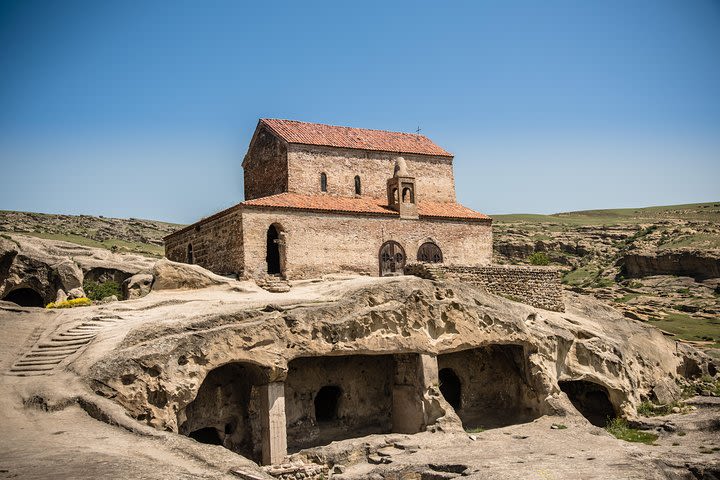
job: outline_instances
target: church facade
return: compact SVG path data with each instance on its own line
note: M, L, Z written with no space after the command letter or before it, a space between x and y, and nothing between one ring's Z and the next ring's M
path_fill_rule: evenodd
M331 273L350 273L374 275L402 274L405 263L418 261L467 266L489 265L492 257L492 219L456 202L452 155L422 135L316 124L288 120L260 119L243 162L245 201L181 229L165 238L165 253L169 260L197 264L219 274L253 278L275 275L288 279L312 278Z

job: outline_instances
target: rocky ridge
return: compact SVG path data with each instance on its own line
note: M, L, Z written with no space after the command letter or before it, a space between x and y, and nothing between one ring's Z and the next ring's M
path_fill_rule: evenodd
M720 203L639 209L574 212L547 216L525 215L496 216L494 224L494 249L496 263L528 264L534 254L546 255L551 264L565 267L564 283L567 289L586 294L611 303L629 318L652 322L661 328L704 346L720 348Z

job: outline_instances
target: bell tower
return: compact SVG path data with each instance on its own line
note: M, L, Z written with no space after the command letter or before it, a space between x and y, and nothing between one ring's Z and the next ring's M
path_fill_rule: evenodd
M407 165L403 157L400 156L396 158L393 176L387 180L387 187L388 205L393 209L399 212L401 219L419 219L416 202L415 177L411 176L407 169Z

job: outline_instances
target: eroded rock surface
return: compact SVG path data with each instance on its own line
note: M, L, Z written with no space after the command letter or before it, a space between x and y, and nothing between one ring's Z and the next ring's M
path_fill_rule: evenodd
M24 306L43 306L57 299L59 289L72 298L84 295L81 288L85 279L96 281L114 280L120 284L127 278L141 271L149 269L155 260L139 255L114 253L107 250L83 246L66 242L42 239L20 235L7 235L0 238L0 299L11 301Z
M74 404L101 420L144 435L143 445L209 459L201 466L186 460L182 468L206 472L215 464L225 474L234 461L259 478L263 475L231 452L258 459L260 399L258 385L284 382L288 443L294 459L331 466L340 478L397 478L405 474L444 479L463 474L476 478L507 478L514 473L531 474L533 466L514 464L511 458L521 458L553 473L553 478L604 478L662 478L669 464L622 443L590 424L599 413L624 414L634 419L639 400L656 396L671 378L709 374L712 366L706 356L592 299L570 293L566 298L567 312L557 313L529 307L459 283L430 281L410 277L356 278L295 283L289 293L267 293L250 283L230 281L202 289L154 290L142 298L61 312L43 312L39 334L27 329L25 340L15 341L8 351L18 356L26 345L49 343L74 329L92 329L92 340L45 375L32 380L3 376L3 410L17 412L36 404L69 417ZM436 358L441 378L418 385L413 382L424 367L416 358ZM387 401L396 395L405 395L417 415L398 415ZM397 435L398 417L424 434ZM459 378L459 398L453 396L448 369ZM462 430L482 427L497 429L468 434ZM34 469L15 456L12 464ZM163 471L148 471L148 477L162 478ZM606 410L598 409L596 399L604 399ZM569 458L552 458L566 451ZM192 438L218 446L200 445ZM71 424L57 430L74 431ZM14 310L6 315L28 315ZM561 422L567 429L552 429ZM427 476L432 470L443 477Z

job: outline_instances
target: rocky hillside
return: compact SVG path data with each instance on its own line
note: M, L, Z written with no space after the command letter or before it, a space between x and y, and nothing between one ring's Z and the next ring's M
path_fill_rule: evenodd
M552 215L494 215L495 262L517 264L548 261L552 265L559 265L568 269L563 279L567 288L610 302L623 311L627 317L649 322L684 339L720 348L720 202L632 209L598 210L561 213ZM104 248L121 253L136 253L156 258L163 255L162 238L183 225L150 220L129 219L0 211L0 233L16 233Z
M85 215L61 215L25 212L0 211L0 232L9 233L18 233L48 239L66 241L92 247L106 248L119 253L128 252L157 257L163 256L163 237L182 227L181 225L151 220L110 218Z
M720 202L634 209L601 210L572 212L551 215L495 215L495 262L500 263L528 263L560 265L567 268L564 280L567 288L611 302L629 317L650 322L685 339L720 346L720 237Z

